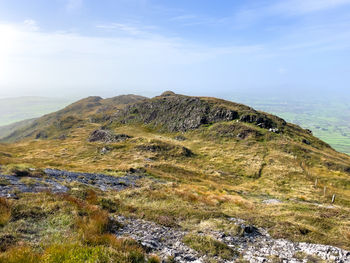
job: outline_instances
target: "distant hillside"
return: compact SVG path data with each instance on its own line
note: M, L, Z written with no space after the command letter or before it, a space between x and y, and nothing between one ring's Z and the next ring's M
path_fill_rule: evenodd
M15 123L3 126L0 126L0 139L5 137L9 135L16 130L21 129L31 124L35 121L35 118L31 119L25 120L22 121L16 122Z
M56 111L64 107L73 101L72 99L62 98L31 97L17 97L13 98L0 98L0 126L4 126L7 125L24 120L35 118L39 117L45 114Z
M82 99L56 112L48 114L31 122L26 125L21 125L11 133L4 137L2 141L11 142L27 138L37 139L56 138L65 137L71 129L84 126L86 123L91 122L103 121L114 112L120 109L130 103L134 103L146 99L145 97L134 95L122 95L116 97L105 99L95 96Z

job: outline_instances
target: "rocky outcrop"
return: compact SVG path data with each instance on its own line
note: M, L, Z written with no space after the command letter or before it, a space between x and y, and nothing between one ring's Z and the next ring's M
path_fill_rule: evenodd
M132 137L125 134L115 134L111 131L107 130L103 130L99 129L100 130L96 130L91 133L88 139L89 142L101 142L108 143L124 141Z
M248 262L253 263L276 262L296 263L317 262L324 262L343 263L350 262L350 252L331 246L315 244L293 242L283 239L273 239L264 229L255 227L247 224L242 220L234 218L229 219L232 223L238 225L242 230L240 235L231 235L225 232L209 230L197 234L204 235L208 235L221 242L238 252L237 256L232 257L232 259L223 259L218 257L210 258L201 254L185 245L182 238L189 232L178 228L173 228L160 225L144 220L127 218L120 216L116 219L124 226L116 231L116 235L121 236L130 237L140 242L143 247L150 253L156 253L164 260L171 257L177 262L183 263L188 262L218 262L226 263L231 262Z
M202 125L222 121L230 121L238 118L238 114L236 111L221 107L212 106L198 98L175 95L175 96L169 95L171 96L164 96L134 104L128 107L123 111L119 112L115 117L122 122L127 123L137 120L146 124L152 124L156 126L165 126L167 130L174 132L175 131L186 131L191 129L195 129Z
M145 152L155 153L157 157L170 157L168 156L177 157L190 157L194 155L194 153L189 149L185 147L173 144L171 144L156 140L151 141L151 142L137 146L137 150Z
M115 114L114 119L123 123L141 122L145 124L151 124L155 126L160 126L171 132L182 131L182 132L198 128L202 125L226 121L239 120L244 122L253 123L262 128L271 128L286 124L282 119L278 119L278 123L266 114L254 110L246 106L225 101L210 98L192 97L174 94L173 92L165 92L160 96L130 105L123 110L119 111Z
M119 177L110 176L110 175L90 173L81 173L64 171L52 169L45 169L43 172L43 176L37 177L38 176L20 175L22 176L14 175L0 175L0 197L16 198L16 192L29 193L35 193L45 191L49 191L55 193L63 193L69 191L69 182L75 182L97 188L103 191L110 190L122 190L128 187L135 187L137 180L141 179L145 175L142 171L136 170L128 172L125 176Z

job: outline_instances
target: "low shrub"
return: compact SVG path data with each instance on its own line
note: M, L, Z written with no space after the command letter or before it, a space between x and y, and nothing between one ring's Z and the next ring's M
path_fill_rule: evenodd
M11 205L9 201L4 198L0 198L0 227L2 227L7 224L11 217Z

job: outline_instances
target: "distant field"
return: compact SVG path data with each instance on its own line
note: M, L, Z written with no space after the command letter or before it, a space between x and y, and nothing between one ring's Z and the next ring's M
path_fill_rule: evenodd
M30 119L42 116L42 115L56 111L64 107L74 101L71 99L57 98L35 97L19 97L15 98L0 98L0 126L3 126L27 119Z
M283 118L287 121L300 125L301 127L311 129L314 135L328 143L338 151L350 154L350 104L346 99L334 98L315 99L311 98L300 100L275 97L265 98L267 97L243 96L236 96L230 100L232 100L247 104L257 109L275 114Z

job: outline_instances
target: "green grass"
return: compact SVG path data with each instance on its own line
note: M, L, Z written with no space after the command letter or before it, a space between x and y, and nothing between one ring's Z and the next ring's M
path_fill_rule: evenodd
M109 232L110 221L108 212L95 204L99 202L96 193L92 191L87 191L82 200L72 195L54 195L46 193L32 194L25 194L19 199L9 203L4 199L0 199L0 241L0 263L19 262L27 263L32 262L53 263L64 262L68 263L83 262L99 262L144 263L148 262L144 251L135 241L128 239L119 239ZM153 257L150 262L157 262ZM118 226L117 221L113 227Z
M238 253L231 248L229 247L225 244L209 236L193 234L188 234L183 238L183 242L189 246L203 255L207 255L213 257L217 257L215 256L222 258L222 259L231 260L236 256L238 256Z

